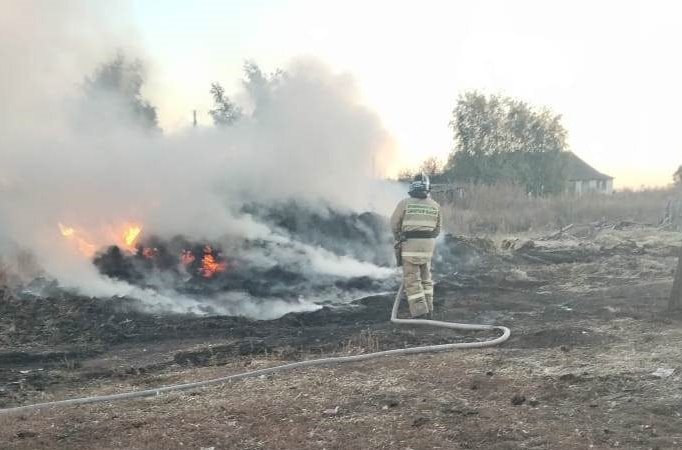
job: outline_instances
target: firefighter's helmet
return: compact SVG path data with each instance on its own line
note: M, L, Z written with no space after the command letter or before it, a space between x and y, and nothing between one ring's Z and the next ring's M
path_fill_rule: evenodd
M413 180L410 184L408 194L413 197L425 198L431 190L430 181L428 176L422 172L414 176Z

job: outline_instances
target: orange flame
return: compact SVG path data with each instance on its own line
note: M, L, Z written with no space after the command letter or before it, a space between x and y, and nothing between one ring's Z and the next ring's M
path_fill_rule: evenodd
M223 272L226 268L226 263L216 261L212 253L212 248L208 245L204 247L204 254L202 258L202 264L199 269L199 273L206 278L209 278L213 276L218 272Z
M68 227L66 226L61 223L58 223L58 226L62 235L62 236L67 237L72 236L75 232L74 228Z
M79 227L72 227L59 222L58 227L60 234L67 239L74 241L80 252L89 257L93 255L97 249L105 245L109 245L114 244L131 252L136 252L135 244L142 230L142 226L134 223L125 223L121 226L115 227L110 226L104 227L94 234L100 239L92 240L94 235Z
M63 225L61 222L57 224L61 235L66 238L71 240L75 240L77 246L80 252L89 257L95 254L96 246L85 239L77 235L75 228Z
M131 225L125 232L123 238L125 243L129 248L134 246L136 240L142 230L140 226L136 225Z

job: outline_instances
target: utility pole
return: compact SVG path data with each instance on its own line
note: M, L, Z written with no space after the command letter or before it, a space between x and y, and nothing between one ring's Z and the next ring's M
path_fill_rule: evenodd
M677 310L682 310L682 247L678 258L678 262L673 286L671 294L669 301L668 308L670 311Z
M193 127L196 127L197 125L197 119L196 110L193 110Z

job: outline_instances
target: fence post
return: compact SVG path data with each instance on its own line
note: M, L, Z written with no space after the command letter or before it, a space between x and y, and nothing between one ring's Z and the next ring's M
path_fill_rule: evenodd
M670 310L682 310L682 246L681 248L680 254L678 257L678 262L673 286L669 301L668 308Z

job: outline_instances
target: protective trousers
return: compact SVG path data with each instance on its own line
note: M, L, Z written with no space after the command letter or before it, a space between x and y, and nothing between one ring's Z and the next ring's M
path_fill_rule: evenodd
M431 264L430 259L422 258L417 259L409 258L403 260L403 280L408 303L411 316L414 317L433 312L433 284L431 276Z

